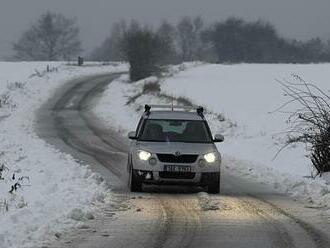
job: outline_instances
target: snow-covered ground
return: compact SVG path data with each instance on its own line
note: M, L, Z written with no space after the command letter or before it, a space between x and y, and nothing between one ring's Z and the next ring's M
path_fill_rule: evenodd
M56 89L63 85L69 80L86 75L123 71L127 70L127 65L111 65L103 66L94 62L82 67L69 66L64 63L28 62L13 63L5 62L0 62L0 195L0 247L7 248L16 247L37 247L42 246L42 241L58 237L65 228L78 224L80 220L91 218L92 206L99 202L111 200L110 191L87 166L82 166L69 155L61 153L36 136L34 130L35 113L48 98L52 96ZM50 72L46 72L47 64Z
M183 97L195 104L204 106L211 113L207 115L213 133L221 133L225 135L225 142L218 145L224 159L224 168L227 173L232 173L258 182L270 184L276 189L304 199L309 207L321 207L325 209L330 209L330 186L322 179L318 178L314 180L306 177L311 175L312 169L305 147L301 146L290 147L283 151L274 159L275 154L283 144L285 137L281 133L288 128L286 121L287 115L276 112L270 113L289 99L284 98L280 84L275 80L292 80L292 74L296 74L308 81L315 83L327 92L330 73L330 64L304 65L271 64L265 65L252 64L230 65L198 64L187 64L171 68L163 79L151 78L134 83L128 83L128 77L124 76L110 85L94 111L102 118L116 126L125 136L129 130L134 130L142 109L141 107L146 103L172 103L171 97ZM143 92L144 85L159 81L161 88L161 92ZM216 114L220 114L225 117L224 121ZM167 98L163 98L163 94L167 94ZM132 101L131 105L126 103Z

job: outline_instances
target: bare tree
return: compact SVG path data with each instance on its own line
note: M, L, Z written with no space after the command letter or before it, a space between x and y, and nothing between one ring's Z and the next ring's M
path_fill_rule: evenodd
M113 46L111 37L107 37L102 43L101 45L97 47L90 53L89 58L90 60L97 61L111 61L113 56L112 57Z
M93 51L91 55L90 54L91 59L101 61L122 61L126 59L125 55L123 52L122 42L123 38L124 35L127 30L127 24L125 20L121 20L121 21L114 23L112 27L110 36L105 39L102 44Z
M110 35L112 47L112 60L115 61L121 61L126 59L125 55L123 51L122 43L123 37L127 30L127 24L125 20L121 20L121 21L115 23L112 27L111 36Z
M178 24L177 26L179 46L181 51L182 61L190 61L194 58L192 58L193 42L194 37L193 36L193 25L190 17L184 17Z
M161 57L162 57L162 63L164 64L168 64L177 62L177 58L176 49L175 45L176 31L175 27L170 24L166 21L163 21L159 27L157 31L157 34L160 39L161 45L160 43L160 48L159 52Z
M178 39L178 43L183 61L191 61L195 59L200 59L202 52L202 46L201 35L204 25L204 23L201 17L197 17L193 19L189 17L183 17L177 25Z
M79 39L79 29L76 25L76 21L73 19L69 19L60 14L49 12L41 15L37 22L26 31L23 34L19 40L12 45L15 52L15 58L23 60L47 60L51 61L56 60L67 59L78 54L81 50L81 43Z
M204 23L203 19L199 16L193 19L194 29L194 37L195 35L194 41L195 55L195 59L202 60L204 57L205 50L204 43L202 39L202 35L204 27Z

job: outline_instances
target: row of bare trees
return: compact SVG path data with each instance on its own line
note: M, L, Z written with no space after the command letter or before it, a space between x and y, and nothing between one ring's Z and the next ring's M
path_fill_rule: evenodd
M203 55L204 45L201 39L204 28L204 20L200 17L193 18L187 17L183 17L175 26L164 20L155 30L147 26L143 27L151 32L154 32L160 39L162 43L162 49L166 50L166 56L161 59L164 63L176 63L184 61L202 60L205 56ZM137 21L133 20L129 23L122 19L121 21L114 24L110 35L101 45L92 52L91 58L97 60L117 60L121 61L126 59L125 54L122 50L121 40L124 34L130 31L134 31L134 27L137 28L141 26Z
M113 25L111 35L103 42L101 46L96 49L90 57L94 60L101 60L128 61L130 64L130 70L131 80L135 81L149 76L158 72L161 66L166 64L177 63L184 61L202 60L202 50L201 33L204 25L203 20L199 17L193 18L185 17L180 21L176 27L165 21L163 21L159 27L155 29L149 26L144 26L133 20L129 23L123 20Z
M317 38L304 42L295 40L284 39L280 36L274 26L267 22L262 21L248 22L238 18L232 18L211 24L206 24L201 17L184 17L175 24L164 21L156 28L144 26L143 30L151 33L159 39L158 47L161 51L156 62L163 64L197 60L210 62L229 63L250 62L265 63L297 63L326 62L330 61L330 42L326 43ZM65 60L76 56L82 52L78 26L75 19L71 19L59 14L48 12L41 16L28 30L23 33L20 39L13 44L16 58L22 60ZM123 38L128 37L126 32L134 32L143 26L136 21L128 22L123 20L114 24L111 32L101 45L92 52L89 59L118 61L127 60L127 53L123 46Z
M242 62L253 63L299 63L326 62L330 61L330 42L324 42L319 38L315 38L304 42L302 41L286 39L280 36L274 26L268 22L263 21L247 22L239 18L228 18L227 20L206 25L201 17L183 17L178 23L174 24L164 21L156 28L152 30L161 36L162 40L171 48L169 53L165 62L176 63L197 60L210 62L229 63L238 63ZM113 25L112 34L92 53L91 58L98 60L121 60L124 59L122 52L118 57L118 38L122 33L126 32L129 25L124 20Z

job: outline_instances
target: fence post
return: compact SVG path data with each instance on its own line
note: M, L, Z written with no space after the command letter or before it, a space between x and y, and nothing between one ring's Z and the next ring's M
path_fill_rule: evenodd
M78 66L82 66L84 62L84 59L83 58L79 56L78 59Z

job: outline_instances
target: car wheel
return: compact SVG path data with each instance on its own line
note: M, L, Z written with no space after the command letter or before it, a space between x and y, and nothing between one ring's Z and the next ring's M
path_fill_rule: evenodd
M208 185L208 189L207 192L211 194L216 194L220 193L220 173L218 173Z
M129 184L131 193L132 192L141 192L142 190L142 183L136 176L133 169L131 169L130 178L130 182Z

